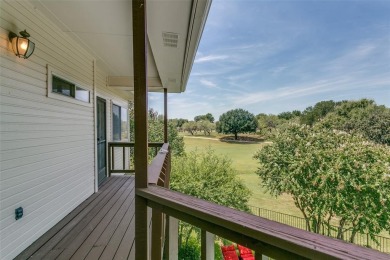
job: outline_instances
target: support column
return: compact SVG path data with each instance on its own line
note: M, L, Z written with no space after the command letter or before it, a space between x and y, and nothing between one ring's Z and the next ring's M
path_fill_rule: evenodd
M201 232L201 260L214 260L214 241L215 235L206 231L202 229Z
M148 102L147 83L147 62L146 7L146 0L132 0L133 43L133 55L134 77L134 102L135 124L135 189L147 188L148 184L148 178L147 173L148 163L147 148L148 150L147 115ZM146 199L136 196L135 201L135 258L139 260L151 259L148 248L148 242L147 203Z
M164 88L164 143L168 143L168 116L167 99L167 88Z

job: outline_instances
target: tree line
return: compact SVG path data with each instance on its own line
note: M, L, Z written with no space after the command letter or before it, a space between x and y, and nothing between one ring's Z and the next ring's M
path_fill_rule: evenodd
M260 113L256 116L242 109L231 110L221 115L215 126L216 132L237 135L241 133L256 133L271 140L273 143L261 149L253 156L260 163L257 172L263 186L273 195L289 194L307 222L307 229L317 233L321 230L336 231L338 239L344 239L344 232L351 231L350 242L353 242L357 233L369 234L375 240L373 235L385 230L390 231L390 108L376 104L373 100L362 99L354 101L322 101L301 111L295 110L280 113L276 115ZM337 231L333 226L336 222Z
M273 195L289 194L305 219L309 230L318 233L321 229L331 232L336 221L338 238L342 239L345 232L352 231L351 243L358 232L373 235L385 230L390 231L390 109L376 104L373 100L363 99L355 101L322 101L301 111L296 110L273 115L260 113L256 116L242 109L235 109L222 114L216 123L210 113L195 117L193 122L183 119L169 120L169 141L174 155L171 179L172 189L227 206L246 210L250 193L235 176L229 161L215 155L213 151L196 151L186 154L184 150L184 142L178 131L187 131L183 126L194 123L200 125L205 122L213 124L212 131L235 135L252 132L270 139L272 143L258 150L254 157L260 166L256 172L260 179L260 183ZM198 230L183 223L179 229L184 252L179 253L183 256L190 252L199 252L193 248L200 244ZM152 110L149 114L149 140L158 142L163 139L163 118ZM229 190L228 197L223 196L228 185L241 188ZM219 190L214 187L225 187Z

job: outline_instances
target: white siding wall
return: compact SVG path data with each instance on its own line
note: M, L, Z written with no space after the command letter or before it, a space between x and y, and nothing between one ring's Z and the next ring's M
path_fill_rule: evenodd
M95 167L94 108L57 100L47 97L47 64L59 70L91 90L91 101L94 102L93 94L94 74L93 57L26 2L10 1L1 1L0 7L0 174L0 259L12 259L94 192L95 182ZM9 31L17 32L27 29L36 45L35 53L27 60L17 58L11 51L8 40ZM107 136L111 139L111 101L126 103L119 95L106 87L106 72L97 69L96 78L97 95L107 100ZM16 221L14 211L18 207L24 207L24 217Z

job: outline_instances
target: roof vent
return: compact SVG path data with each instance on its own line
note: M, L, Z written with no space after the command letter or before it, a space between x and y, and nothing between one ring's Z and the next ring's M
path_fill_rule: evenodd
M176 79L174 78L168 78L168 82L171 83L176 83Z
M162 35L163 39L163 43L165 47L172 47L177 48L178 46L178 41L179 35L177 33L167 32L163 32Z

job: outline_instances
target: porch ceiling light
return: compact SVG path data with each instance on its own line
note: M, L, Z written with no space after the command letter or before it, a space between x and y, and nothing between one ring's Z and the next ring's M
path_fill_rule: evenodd
M12 48L16 56L26 59L30 57L34 51L35 47L35 43L34 43L28 39L31 35L25 30L23 31L19 31L21 36L17 36L15 33L11 32L9 34L9 39L12 45Z

